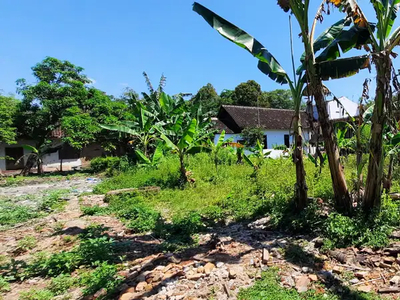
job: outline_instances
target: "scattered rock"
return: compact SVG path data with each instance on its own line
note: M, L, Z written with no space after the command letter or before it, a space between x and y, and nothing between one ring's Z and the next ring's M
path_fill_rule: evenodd
M135 296L135 294L133 293L126 293L122 294L119 298L119 300L130 300L134 298Z
M266 229L271 219L271 217L264 217L249 224L248 227L252 229Z
M301 270L303 273L309 273L310 272L310 268L306 267L302 267Z
M308 286L310 283L310 278L309 280L308 276L301 276L297 278L296 279L296 288L299 293L303 293L308 291Z
M197 268L197 272L200 273L205 273L205 268L202 266L201 266Z
M203 277L204 275L200 273L194 273L196 274L188 275L185 277L189 280L191 280L196 281Z
M173 255L169 257L168 256L168 261L173 263L177 264L181 262L181 259Z
M395 276L394 277L390 279L390 283L393 285L397 285L395 286L399 285L400 281L400 276L397 275Z
M281 282L286 286L290 287L294 287L295 285L294 278L293 280L292 276L282 276L281 278Z
M393 264L396 260L396 258L394 257L384 257L383 260L384 263L389 264Z
M107 290L104 288L101 289L94 294L93 297L94 299L101 298L105 297L107 294Z
M224 264L223 262L217 262L216 265L217 268L221 268Z
M362 285L360 286L359 287L358 285L357 290L361 292L370 293L372 291L372 287L367 285Z
M143 281L141 282L139 282L136 287L135 290L137 292L141 292L145 291L147 286L147 282Z
M237 274L235 270L231 268L229 270L229 278L231 279L235 279L237 276Z
M267 264L270 258L270 256L269 251L265 248L264 247L262 254L262 262L263 264Z
M212 263L208 262L204 267L204 271L206 275L209 275L214 268L215 268L215 265Z
M382 262L380 262L378 266L382 268L390 268L391 266L392 265Z
M360 282L360 280L356 278L354 278L350 280L349 283L352 284L356 284Z
M319 281L318 280L318 279L317 275L313 274L309 274L311 275L308 275L309 279L313 282Z
M359 272L355 272L354 275L355 277L359 279L363 279L366 278L367 274L368 276L368 272L362 271L357 271Z
M339 274L339 275L343 273L343 268L339 266L334 266L332 270L333 273L338 274Z

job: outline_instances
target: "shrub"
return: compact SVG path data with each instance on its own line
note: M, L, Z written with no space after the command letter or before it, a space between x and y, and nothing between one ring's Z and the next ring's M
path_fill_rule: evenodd
M35 237L31 236L27 236L22 239L18 241L17 246L18 250L25 252L36 247L37 243L37 241Z
M95 205L93 206L81 206L80 208L84 216L85 215L91 216L98 215L103 215L108 213L108 208L106 207L100 207L99 205Z
M129 167L129 163L127 157L98 157L92 159L90 165L91 171L95 173L105 172L105 171L110 175L114 175L113 171L124 171Z
M50 300L54 298L54 294L50 291L45 289L39 290L35 289L31 289L31 290L25 292L21 292L20 295L19 300Z
M72 287L76 285L78 281L78 279L77 278L73 278L70 274L60 274L59 276L52 278L49 284L48 288L53 294L58 295L64 294L66 292Z
M113 265L109 265L108 263L104 262L99 264L94 271L82 274L80 281L80 284L86 286L82 293L85 295L91 295L95 293L99 290L103 288L107 290L107 295L96 299L104 299L108 295L113 293L122 281L122 277L116 275L117 271L117 267Z
M91 265L96 262L109 261L113 260L114 254L113 245L113 241L109 238L105 236L101 237L82 240L77 250L77 254L80 259L80 263L86 265Z
M0 276L0 293L3 292L7 292L11 290L10 286L6 279L4 277Z

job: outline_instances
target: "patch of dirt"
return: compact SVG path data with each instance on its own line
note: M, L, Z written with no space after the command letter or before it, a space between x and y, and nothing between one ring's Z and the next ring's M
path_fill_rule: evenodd
M400 252L400 243L394 243L388 248L380 250L348 248L324 253L320 251L322 244L321 239L312 239L306 236L291 236L277 232L268 231L269 218L264 218L250 224L236 223L214 229L211 233L199 235L199 244L178 254L160 252L161 241L150 235L134 235L118 220L111 216L81 216L80 205L94 206L92 205L108 206L104 201L104 196L98 195L83 196L80 203L77 193L72 192L64 211L0 232L0 254L19 260L28 260L38 251L56 252L69 250L76 245L76 236L92 223L103 224L107 229L107 234L123 247L121 255L125 257L118 274L126 278L114 299L147 299L151 300L166 299L236 299L239 290L250 286L261 277L262 271L272 267L278 267L282 279L281 286L295 288L302 293L314 287L320 294L328 290L339 294L349 287L357 291L373 291L393 297L400 295L400 261L397 257ZM4 294L3 300L17 299L20 292L33 288L42 289L48 284L48 279L34 278L19 283L11 283L11 292ZM27 236L34 236L38 242L35 248L24 253L16 251L19 240ZM22 193L37 193L53 189L66 188L51 184L24 188ZM93 184L81 179L67 185L83 191L93 187ZM70 292L70 299L81 299L79 289ZM15 188L1 188L0 193L11 195ZM394 233L393 238L400 238L400 234Z

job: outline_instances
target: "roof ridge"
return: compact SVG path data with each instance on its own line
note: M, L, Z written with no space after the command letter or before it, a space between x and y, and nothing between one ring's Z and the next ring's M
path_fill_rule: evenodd
M288 111L296 111L293 109L287 109L275 108L257 107L251 106L233 105L222 105L222 107L240 108L249 109L256 109L271 110ZM305 112L305 110L300 110L300 112Z

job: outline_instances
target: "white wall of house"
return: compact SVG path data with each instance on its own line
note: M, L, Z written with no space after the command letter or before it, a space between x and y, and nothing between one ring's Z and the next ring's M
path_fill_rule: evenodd
M291 145L293 142L293 135L290 135L293 132L289 132L289 130L267 130L263 132L265 133L263 134L267 136L267 148L272 150L274 146L278 146L286 144L285 143L284 136L289 135L289 141ZM226 134L225 136L225 140L232 138L234 142L238 142L238 140L242 140L243 139L240 134ZM303 133L303 137L305 142L306 142L310 139L310 135L308 130L304 130ZM217 143L220 137L220 133L219 133L217 134L216 134L214 139L214 143ZM304 150L308 153L313 152L312 150L305 146Z
M6 161L4 158L6 153L5 148L11 148L22 147L22 145L29 145L34 146L36 142L29 140L19 140L16 144L8 145L9 144L0 143L0 171L6 171ZM55 171L60 169L60 164L61 160L59 159L59 155L58 150L57 152L47 155L43 159L44 166L44 171ZM75 167L80 167L82 164L81 159L64 159L62 162L63 170L66 171L70 170ZM24 149L23 150L24 155L28 155L31 151Z

